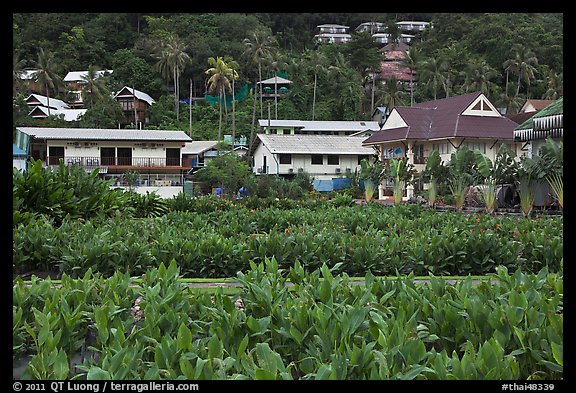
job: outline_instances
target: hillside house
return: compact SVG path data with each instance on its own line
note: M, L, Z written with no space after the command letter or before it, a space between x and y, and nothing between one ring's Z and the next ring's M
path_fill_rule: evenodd
M366 131L376 131L380 129L378 122L374 121L317 121L295 120L277 120L259 119L259 133L268 134L301 135L299 134L320 135L332 135L349 136L356 133Z
M155 101L147 94L132 88L125 86L112 96L120 105L124 113L125 121L120 125L124 126L130 124L138 126L138 128L149 123L149 108Z
M88 75L88 71L69 71L63 80L68 91L67 96L67 102L71 108L83 108L84 106L82 94L86 84L86 79ZM98 78L112 73L112 70L101 70L96 72L96 77Z
M530 158L534 155L538 155L541 147L545 142L546 138L551 137L554 141L558 143L563 140L563 97L561 97L533 115L524 122L516 127L514 131L514 138L516 142L523 142L522 149L527 152L527 156Z
M258 134L252 147L251 154L253 158L253 172L258 175L278 175L286 177L295 176L301 169L317 180L329 180L351 174L358 168L362 159L369 159L374 153L373 149L362 145L364 137L329 135L305 135L301 134L287 135L276 135Z
M140 174L141 182L150 184L154 182L161 185L182 184L183 177L191 168L191 164L182 160L182 150L191 138L182 131L99 129L22 127L16 127L16 145L36 160L41 160L46 167L57 167L62 159L64 165L76 165L90 171L97 168L104 178L116 178L121 184L124 172L132 170Z
M494 161L500 145L504 143L516 154L518 144L514 140L515 123L502 115L482 93L476 92L469 94L415 104L413 107L395 107L386 119L381 130L364 140L363 145L376 148L383 163L392 158L405 158L419 173L425 169L427 159L433 150L438 150L443 161L448 162L453 152L465 144L471 150L478 150ZM414 186L407 186L407 197L413 196ZM383 198L385 185L380 186L380 198Z
M349 26L340 25L336 24L324 24L317 26L319 33L314 36L314 42L318 44L332 44L345 43L350 42L351 36L348 32Z

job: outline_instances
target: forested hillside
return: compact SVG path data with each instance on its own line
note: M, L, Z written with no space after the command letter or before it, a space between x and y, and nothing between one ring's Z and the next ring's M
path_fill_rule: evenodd
M411 99L418 102L482 90L495 105L514 114L527 98L557 98L563 90L563 14L485 13L462 14L398 13L290 13L278 14L206 13L192 14L170 13L141 14L115 13L13 13L13 79L16 91L26 91L18 85L17 71L42 68L61 98L67 93L58 83L68 72L95 69L112 69L113 75L94 84L89 108L83 119L73 125L57 119L46 119L41 123L27 117L21 94L14 106L14 125L50 125L90 127L115 127L119 114L107 94L127 85L151 95L156 102L151 108L149 128L189 130L191 123L193 139L215 139L218 132L231 133L232 122L231 107L220 108L201 101L190 110L187 103L179 103L177 114L174 87L180 100L208 95L231 97L232 73L238 73L234 82L236 93L245 85L249 90L234 104L235 134L248 136L258 118L265 117L308 120L369 120L373 106L410 105ZM391 80L376 86L373 95L370 76L378 66L382 56L371 36L354 32L359 23L374 21L384 23L392 29L396 21L429 21L434 27L423 32L411 46L404 64L415 71L417 78L412 92ZM260 104L254 93L254 82L275 74L283 75L293 81L290 92L278 102ZM313 42L317 24L334 23L348 26L353 39L347 44L318 45Z

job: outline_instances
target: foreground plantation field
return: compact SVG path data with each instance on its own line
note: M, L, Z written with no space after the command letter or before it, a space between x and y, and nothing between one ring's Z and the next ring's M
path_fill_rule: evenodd
M237 275L243 286L239 294L232 297L224 295L221 288L212 294L195 292L181 281L176 263L147 270L141 281L119 272L108 278L88 272L80 280L63 275L60 287L47 280L34 280L27 286L19 277L13 284L13 355L16 378L29 379L252 379L563 379L563 282L561 273L551 273L546 267L535 274L498 268L493 283L476 283L469 279L452 285L431 275L429 284L415 284L410 275L391 280L379 280L369 273L365 275L365 285L351 285L347 273L333 274L327 265L308 273L299 262L287 270L280 269L274 259L266 260ZM289 288L284 283L289 279L294 285Z
M548 379L563 380L563 216L520 217L440 212L413 205L391 207L378 204L341 206L328 201L299 202L284 200L231 202L214 198L197 198L183 210L172 209L151 217L118 214L109 218L65 219L57 224L39 217L13 226L13 374L16 379L400 379ZM223 278L241 283L230 292L220 287L209 291L194 289L185 282L188 278ZM39 279L34 272L48 273L52 279ZM445 276L465 276L463 280L446 280Z
M468 215L457 212L441 213L414 205L390 207L377 204L338 207L326 202L297 206L293 200L283 206L281 201L272 206L258 207L207 198L197 203L193 210L175 211L149 218L118 217L101 220L64 220L60 227L42 220L16 226L13 231L13 264L15 275L36 271L51 272L54 279L63 273L80 278L88 269L109 276L118 271L136 276L163 263L167 266L174 258L183 277L235 277L237 272L248 270L250 261L259 262L275 257L281 268L288 269L298 260L306 271L312 271L324 265L360 278L369 271L375 275L413 274L418 275L483 275L495 272L496 266L502 265L513 271L519 268L524 272L536 273L545 266L552 272L560 271L563 259L563 216L527 218L515 216L491 216L477 213Z

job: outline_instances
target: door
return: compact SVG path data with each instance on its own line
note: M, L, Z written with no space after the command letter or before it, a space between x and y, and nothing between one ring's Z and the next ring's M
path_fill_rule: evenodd
M49 160L48 164L51 165L58 165L60 159L64 160L64 147L49 147Z
M166 166L180 166L180 148L166 148Z
M117 148L118 164L118 165L122 165L131 166L132 164L132 148Z

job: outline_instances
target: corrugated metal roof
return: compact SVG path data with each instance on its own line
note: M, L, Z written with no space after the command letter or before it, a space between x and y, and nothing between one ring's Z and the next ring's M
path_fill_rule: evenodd
M257 137L272 153L295 154L330 154L347 155L370 154L374 151L371 148L362 146L364 137L341 136L333 135L276 135L258 134Z
M30 127L17 127L18 130L37 139L56 140L97 140L152 141L162 141L188 142L192 139L183 131L165 130L137 130L115 129L93 129L71 128L52 128Z
M116 93L114 93L113 98L117 98L124 89L128 90L128 91L131 95L135 95L138 99L146 101L149 105L152 105L155 101L154 99L147 94L136 89L131 88L126 86L125 86Z
M355 132L367 130L371 130L376 131L380 129L377 121L314 121L292 120L270 120L270 126L273 127L298 128L305 132L316 131L350 131ZM268 119L259 119L258 122L260 127L268 127Z
M26 102L30 105L34 99L39 102L42 106L46 107L50 106L50 108L59 109L70 109L69 105L63 101L58 99L37 94L31 94L26 98Z
M186 142L185 147L182 148L181 151L182 154L198 154L216 147L218 143L217 141L194 141L190 142Z
M58 116L63 115L65 121L74 121L78 120L80 116L86 113L87 109L61 109L59 110L55 109L51 109L48 115L48 108L40 106L37 106L30 111L29 116L34 117L46 117L50 115L54 116ZM37 113L38 112L42 112L43 116Z
M88 71L69 71L62 81L66 82L79 81L83 81L86 77L88 75ZM106 73L112 73L112 70L98 70L100 71L96 71L96 77L98 77L102 76Z

